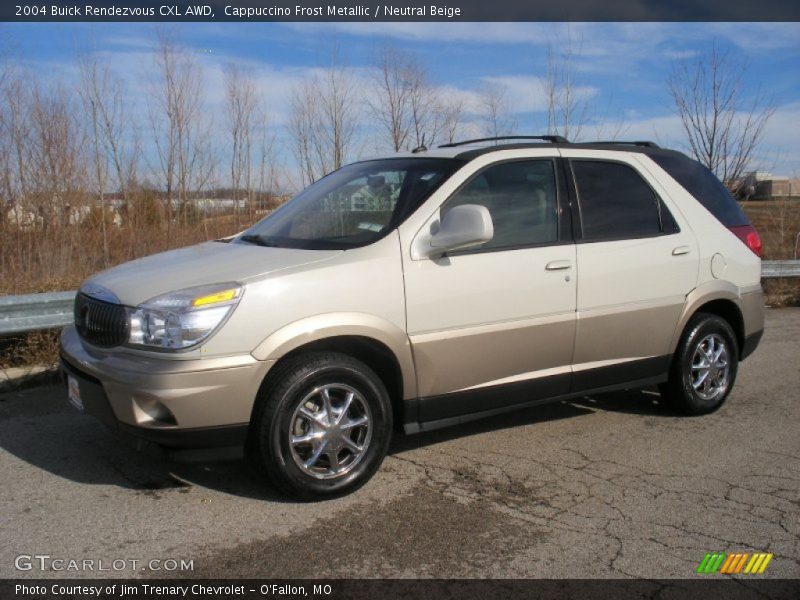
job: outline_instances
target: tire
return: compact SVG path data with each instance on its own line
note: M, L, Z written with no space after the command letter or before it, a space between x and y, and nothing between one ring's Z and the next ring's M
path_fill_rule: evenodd
M697 313L689 321L682 335L671 364L668 381L659 387L663 399L676 410L689 415L704 415L715 411L725 402L733 387L738 369L739 350L735 335L729 323L716 315L705 313Z
M288 359L271 374L259 394L251 423L247 447L249 457L263 470L274 485L284 492L297 498L318 499L337 496L353 491L368 481L380 466L388 449L392 431L392 407L388 393L382 381L367 365L348 355L332 352L314 352Z

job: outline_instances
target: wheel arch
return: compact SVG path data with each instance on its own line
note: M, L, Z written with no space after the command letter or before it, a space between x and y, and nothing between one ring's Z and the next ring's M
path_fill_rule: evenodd
M265 383L281 362L306 352L321 351L341 352L364 362L381 378L390 394L395 413L395 422L400 423L403 400L416 397L417 391L416 378L410 343L404 331L392 324L372 315L357 313L336 313L316 316L289 324L267 337L252 353L256 359L276 361L265 376Z
M745 323L738 290L734 285L724 282L715 282L716 285L696 289L687 297L687 301L672 340L671 351L674 354L681 337L690 319L699 312L713 314L722 318L729 323L735 334L740 359L745 340Z

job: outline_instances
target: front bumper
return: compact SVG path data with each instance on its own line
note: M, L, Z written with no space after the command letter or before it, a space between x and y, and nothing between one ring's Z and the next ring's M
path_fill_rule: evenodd
M168 447L185 448L204 448L241 445L244 441L258 389L273 361L259 361L248 355L229 357L185 359L140 354L119 349L108 351L95 348L83 342L73 327L66 327L61 336L61 367L64 374L74 377L78 383L85 412L94 416L107 425Z

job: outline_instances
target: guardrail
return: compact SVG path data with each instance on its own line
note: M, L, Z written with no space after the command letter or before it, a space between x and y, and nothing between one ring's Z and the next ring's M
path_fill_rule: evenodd
M0 296L0 336L62 327L72 322L75 291L11 296ZM762 278L789 278L800 277L800 260L784 260L780 261L762 261Z
M25 295L5 296L0 296L0 335L8 335L48 329L62 327L73 321L73 310L75 291L43 293Z
M800 277L800 260L775 260L771 261L762 261L762 278L787 278Z

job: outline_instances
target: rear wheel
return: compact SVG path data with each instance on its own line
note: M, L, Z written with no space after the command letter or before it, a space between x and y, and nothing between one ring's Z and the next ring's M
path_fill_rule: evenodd
M380 465L387 451L392 429L392 412L389 396L380 378L365 364L347 355L330 352L318 352L295 357L280 365L260 394L251 427L248 449L250 456L279 488L295 496L308 498L332 496L355 490L368 480Z
M695 314L687 325L677 349L671 366L668 381L660 386L661 395L670 405L684 413L692 415L700 415L710 413L716 410L724 403L734 384L738 368L738 347L735 335L729 323L716 315L704 313Z

